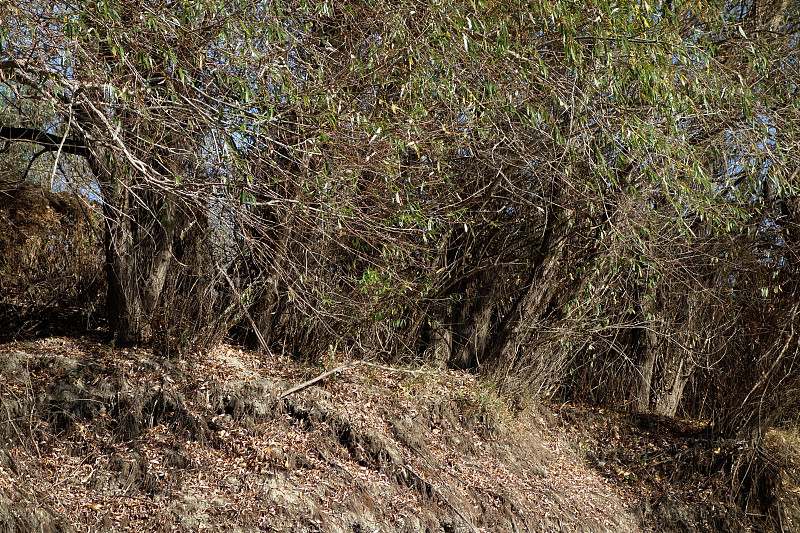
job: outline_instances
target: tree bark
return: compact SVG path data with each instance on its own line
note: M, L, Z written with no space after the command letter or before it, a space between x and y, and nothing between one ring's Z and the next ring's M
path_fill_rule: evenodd
M469 369L480 366L489 342L489 336L491 331L492 317L494 313L496 299L490 292L476 297L474 304L464 308L460 322L466 326L466 330L462 336L465 340L464 345L455 353L450 356L450 366L461 369Z
M668 374L671 378L669 388L661 392L656 402L655 409L655 413L660 415L673 417L677 414L677 409L683 396L683 392L686 384L691 376L691 372L685 369L684 361L682 358L677 361L677 368Z
M450 362L453 356L454 349L453 344L453 333L451 324L437 320L431 327L431 344L433 351L433 361L436 366L440 368L445 368ZM443 315L449 318L452 314L452 303L448 302L446 305L446 310Z
M105 244L107 280L108 284L106 302L111 331L120 346L150 342L153 334L155 316L173 256L173 249L176 226L176 207L173 200L148 191L138 190L139 201L144 201L145 205L133 205L133 192L121 184L118 191L113 182L103 185L106 232Z
M531 324L536 322L542 315L557 291L558 285L555 281L561 256L561 245L567 233L567 221L571 215L570 210L559 210L559 216L554 215L544 231L535 262L531 268L524 293L515 303L512 309L501 323L489 356L494 361L503 363L512 361L517 357L519 348L531 334Z
M650 400L654 367L656 360L656 352L655 347L656 337L654 332L648 328L644 327L639 329L638 334L639 355L636 367L637 388L635 400L636 410L641 413L646 413L650 412Z

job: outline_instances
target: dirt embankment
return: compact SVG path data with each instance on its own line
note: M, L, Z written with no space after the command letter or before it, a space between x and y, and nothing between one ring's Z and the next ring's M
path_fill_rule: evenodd
M494 393L468 374L433 371L400 371L356 365L282 399L281 392L327 369L270 359L227 347L173 361L158 358L146 350L117 350L89 340L53 338L40 341L0 345L0 429L4 438L0 451L0 531L309 531L342 532L609 531L690 530L700 524L699 517L684 513L667 521L652 505L662 497L649 486L605 467L612 460L582 446L580 437L565 430L564 417L538 405L511 413Z

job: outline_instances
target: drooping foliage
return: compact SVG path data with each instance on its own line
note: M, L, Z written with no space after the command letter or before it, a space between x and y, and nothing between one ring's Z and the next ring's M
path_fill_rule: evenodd
M798 227L798 7L794 3L645 1L413 2L332 1L239 2L11 1L0 7L0 97L9 110L1 115L0 138L9 140L3 175L72 186L103 206L109 325L120 342L156 342L187 347L230 335L261 348L314 356L332 347L484 371L509 391L565 397L643 411L711 417L721 431L752 435L797 407Z

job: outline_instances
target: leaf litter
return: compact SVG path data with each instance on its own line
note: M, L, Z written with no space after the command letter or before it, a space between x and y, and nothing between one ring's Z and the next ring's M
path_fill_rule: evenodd
M47 524L57 530L106 531L646 531L635 510L649 494L604 475L587 463L563 428L546 421L554 416L544 405L513 412L473 374L427 369L410 374L378 366L353 365L281 400L281 393L328 369L224 346L171 361L144 349L116 349L89 339L51 338L0 345L4 447L0 456L0 523L19 531Z

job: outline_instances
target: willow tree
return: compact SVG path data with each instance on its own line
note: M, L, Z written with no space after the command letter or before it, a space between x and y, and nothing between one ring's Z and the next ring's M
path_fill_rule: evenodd
M221 203L236 207L226 187L238 178L229 148L234 139L246 136L247 125L260 118L251 116L248 102L257 74L269 60L266 50L244 57L240 51L262 35L251 36L248 25L259 16L243 3L192 2L179 5L115 0L99 2L4 2L0 12L3 22L0 34L0 80L4 92L49 108L50 121L21 109L16 122L0 124L0 137L11 143L30 143L39 147L33 157L52 155L51 161L78 165L77 158L87 165L90 193L102 202L105 222L105 242L108 288L106 300L111 327L119 343L147 342L151 338L165 283L176 262L194 261L193 257L178 258L181 250L197 249L186 242L190 238L208 239L208 223L210 204L219 196Z
M49 109L46 115L24 110L0 124L0 137L13 145L35 145L31 158L87 169L87 185L104 210L108 288L106 301L112 331L120 343L147 342L164 318L164 287L173 271L188 268L190 250L205 249L203 259L219 279L207 281L205 294L233 296L232 309L266 346L278 324L288 321L325 324L321 317L330 319L329 331L356 331L364 321L374 324L386 313L383 304L415 284L426 269L420 221L429 221L406 195L421 184L407 184L398 168L414 139L400 140L371 108L391 109L377 91L386 84L385 72L374 68L372 53L386 48L373 39L408 10L394 5L370 26L355 24L374 11L369 4L293 4L201 1L177 4L111 0L99 2L3 2L2 9L0 80L4 94L17 95ZM400 33L404 46L419 34ZM410 118L394 104L391 116ZM439 130L439 125L429 121L424 128ZM412 112L421 117L424 110L417 105ZM400 50L410 66L415 59ZM190 282L182 290L198 290ZM428 81L418 93L432 88ZM438 175L430 183L443 183Z
M539 37L515 54L531 59L527 72L546 72L546 82L531 87L532 115L548 126L538 143L528 175L539 175L536 184L552 180L540 212L551 215L536 241L542 246L521 274L505 278L521 287L506 294L489 359L496 361L496 375L545 390L559 384L572 394L667 414L675 414L686 391L692 391L691 409L714 404L725 431L762 422L768 425L769 399L791 391L797 376L791 372L797 352L792 325L796 319L796 294L781 281L794 270L793 207L797 188L796 136L797 6L741 4L564 3L536 4L527 34ZM521 117L514 141L537 131ZM771 388L755 368L763 369L784 392ZM760 342L741 352L757 329ZM756 301L764 305L758 313L751 307ZM754 328L758 315L766 322Z
M775 390L794 380L797 242L797 7L791 3L646 1L408 2L338 1L140 3L124 0L82 3L15 1L3 3L2 86L50 107L50 121L31 114L1 125L0 137L38 145L37 153L85 159L105 209L110 316L121 341L147 339L170 271L185 266L186 235L199 239L221 280L206 293L232 295L231 307L263 348L279 347L294 338L312 353L338 341L398 355L430 356L447 365L485 369L507 387L519 384L538 392L567 394L669 414L713 406L713 416L733 429L741 409L755 414Z
M281 70L289 101L304 101L303 130L311 150L309 176L319 176L331 232L324 233L333 247L356 255L343 254L342 287L364 288L384 304L367 306L396 341L459 366L484 366L504 383L519 382L543 392L561 388L571 394L592 396L603 389L611 400L646 411L676 414L686 391L692 391L691 405L711 405L696 396L736 355L737 344L750 293L740 291L769 275L786 276L794 252L791 239L796 137L796 14L787 6L591 1L587 2L453 3L290 3L281 6L297 67ZM753 356L769 369L779 353L771 348ZM793 324L793 298L773 301ZM774 348L791 332L767 328ZM386 259L392 249L405 251L393 260ZM333 281L320 266L317 277ZM774 259L766 261L766 242Z

